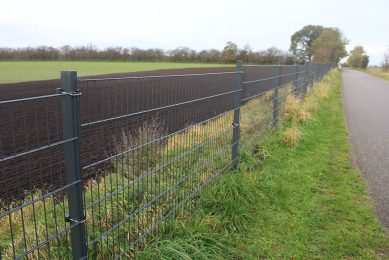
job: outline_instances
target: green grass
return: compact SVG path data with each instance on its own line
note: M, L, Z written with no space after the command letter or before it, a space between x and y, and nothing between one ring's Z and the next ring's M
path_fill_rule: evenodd
M177 63L155 62L114 62L92 61L0 61L0 83L7 83L31 81L54 79L59 78L59 74L61 70L77 70L79 76L88 76L93 75L114 73L129 72L144 71L166 69L188 68L211 67L221 67L232 66L225 64L212 64L190 63Z
M380 69L366 69L368 70L363 70L363 71L373 75L381 78L387 80L389 80L389 72L384 72Z
M148 244L140 255L140 259L315 259L371 259L388 258L389 242L374 213L373 203L366 194L366 186L358 171L350 164L350 151L341 98L341 74L336 70L324 81L330 92L327 98L323 91L317 91L323 98L317 98L319 107L313 108L310 120L303 123L297 123L290 119L284 121L283 127L271 134L254 154L245 152L241 156L241 167L236 172L226 173L207 189L191 212L184 212L168 225L164 233ZM289 148L281 139L290 127L298 127L301 133L301 139L294 148Z

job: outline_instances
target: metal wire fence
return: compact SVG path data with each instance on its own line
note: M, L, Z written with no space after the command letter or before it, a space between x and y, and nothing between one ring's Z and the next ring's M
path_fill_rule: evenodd
M333 64L321 64L286 66L255 66L238 63L235 71L178 75L88 79L77 79L77 73L73 71L61 72L61 88L57 94L13 100L0 101L0 159L1 183L4 195L0 202L0 258L32 259L49 258L98 259L135 257L137 250L141 250L147 238L160 232L166 219L175 215L177 211L201 193L213 179L224 171L237 165L240 151L249 150L267 133L276 126L288 95L304 96L308 87L332 68Z

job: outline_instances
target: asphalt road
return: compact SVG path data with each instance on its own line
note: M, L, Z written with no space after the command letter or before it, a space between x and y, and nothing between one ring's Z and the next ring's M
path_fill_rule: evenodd
M355 155L355 161L368 183L371 194L376 201L378 218L389 231L389 82L362 72L350 70L344 70L343 75L343 97L345 110L352 148Z

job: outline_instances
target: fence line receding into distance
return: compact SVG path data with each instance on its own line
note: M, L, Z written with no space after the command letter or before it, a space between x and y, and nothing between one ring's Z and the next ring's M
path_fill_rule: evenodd
M260 66L238 63L234 71L152 76L85 79L78 79L75 71L62 72L58 92L48 95L0 101L0 183L1 187L0 210L0 258L71 258L75 259L92 258L115 258L134 257L137 250L141 250L147 237L155 235L163 228L165 219L172 217L202 191L223 171L237 166L240 151L249 151L277 124L283 113L284 105L289 94L303 97L309 87L335 65L325 64Z

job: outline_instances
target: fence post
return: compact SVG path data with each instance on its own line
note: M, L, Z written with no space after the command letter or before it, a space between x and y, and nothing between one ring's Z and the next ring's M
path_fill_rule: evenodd
M61 90L63 94L62 99L63 130L64 140L74 139L64 144L64 153L66 177L67 184L71 184L67 190L69 215L65 220L75 226L71 230L72 251L73 259L78 259L86 257L87 253L85 234L85 217L83 207L82 186L83 184L80 172L80 138L79 103L79 95L80 95L77 84L77 71L61 71Z
M307 73L307 79L306 83L305 92L306 93L309 87L310 83L310 64L307 64L307 71L306 69Z
M242 61L237 61L236 68L236 80L234 98L234 109L233 128L232 149L232 159L231 157L233 169L234 168L236 168L238 164L238 145L240 133L240 117L241 95L242 86L243 74L243 70Z
M297 96L299 95L299 68L298 66L300 65L296 64L295 65L295 82L293 92L294 95Z
M276 68L276 86L274 90L273 97L273 116L272 127L274 128L277 126L278 120L279 105L278 94L278 90L281 85L281 65L277 65Z
M312 88L315 83L317 81L315 80L316 78L316 64L312 64L311 71L311 86Z
M303 96L305 96L305 94L306 94L309 83L309 64L306 64L305 67L305 74L304 78L303 91Z

